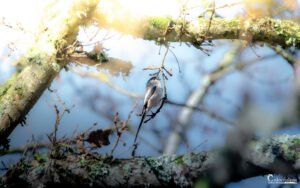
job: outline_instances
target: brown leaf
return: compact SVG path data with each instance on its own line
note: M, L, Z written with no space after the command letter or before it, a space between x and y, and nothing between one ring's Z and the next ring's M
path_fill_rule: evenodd
M94 145L98 147L102 147L104 145L109 145L110 143L109 139L109 135L113 133L113 130L111 129L107 129L101 130L103 129L99 129L94 131L93 131L89 133L88 138L85 140L88 142L92 145Z

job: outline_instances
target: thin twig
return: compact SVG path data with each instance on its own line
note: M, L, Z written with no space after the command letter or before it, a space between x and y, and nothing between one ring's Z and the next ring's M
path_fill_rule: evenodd
M130 121L135 108L136 108L137 104L138 103L135 103L131 111L129 112L127 120L123 121L121 126L122 127L118 128L118 124L120 121L118 116L118 112L116 115L114 119L114 125L117 131L117 136L118 136L116 141L110 153L110 156L112 156L121 138L122 134L126 129L127 131L128 126Z
M180 103L171 101L170 100L166 100L165 103L177 106L184 107L192 109L196 111L203 112L207 114L209 116L216 119L231 125L236 125L236 122L228 120L221 116L215 113L210 111L204 107L202 106L190 106L184 103Z
M115 129L117 133L117 139L110 153L110 156L112 156L114 151L115 151L116 148L120 140L120 138L122 134L123 133L119 130L118 125L119 121L120 121L118 112L117 112L114 118L114 123Z
M242 1L238 1L240 2L235 2L230 4L226 4L216 7L210 8L212 7L207 8L200 13L200 15L208 11L211 11L213 9L217 10L218 9L228 8L234 6L239 5L243 3ZM190 10L198 8L199 8L203 7L200 5L199 6L189 7L191 8L186 8L186 10Z
M58 126L59 126L62 119L66 112L69 113L70 113L71 108L73 108L76 106L74 105L69 108L66 107L65 102L62 101L62 100L56 92L56 100L63 108L62 112L60 112L57 105L55 104L53 105L53 109L56 117L55 118L54 128L53 132L49 135L48 136L49 139L52 144L52 146L56 146L57 144L57 136ZM49 103L48 105L50 106Z
M285 50L278 46L274 47L276 46L267 45L272 49L278 54L284 58L290 65L294 66L294 65L296 61L296 59L293 55L289 53Z
M29 151L39 149L45 148L49 147L49 144L45 143L35 143L33 144L27 145L22 147L12 148L8 150L3 153L4 155L15 154L20 153L24 153L24 151Z
M209 32L211 25L213 17L215 14L215 0L212 2L213 4L211 8L211 15L210 16L208 28L207 28L205 36L207 36Z
M168 50L171 52L175 59L177 63L178 67L179 73L181 73L181 69L179 61L175 53L170 49Z

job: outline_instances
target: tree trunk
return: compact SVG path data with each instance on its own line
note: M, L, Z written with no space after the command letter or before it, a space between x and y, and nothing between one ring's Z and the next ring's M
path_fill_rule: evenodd
M69 14L65 17L63 17L59 14L47 22L48 25L40 28L40 34L37 33L39 40L20 61L20 64L27 66L18 74L16 74L0 88L0 144L4 144L7 143L7 138L13 130L19 123L23 123L26 115L55 77L68 62L63 59L68 55L66 48L74 43L80 25L86 24L91 18L93 12L98 4L98 0L87 1L81 0L75 0L69 10ZM78 12L82 12L82 16L78 16ZM62 16L65 13L61 12Z

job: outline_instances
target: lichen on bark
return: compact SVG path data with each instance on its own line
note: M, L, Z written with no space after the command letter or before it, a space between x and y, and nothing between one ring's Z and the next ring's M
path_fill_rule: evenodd
M6 175L1 179L3 183L11 185L21 184L35 187L51 185L61 185L67 182L71 186L82 186L91 187L95 186L104 187L135 186L149 186L154 187L167 185L177 187L189 187L194 186L197 179L205 179L212 182L215 174L222 170L228 172L221 183L271 173L300 173L300 166L296 163L292 163L289 153L285 152L286 145L292 146L299 143L299 135L291 136L284 135L261 139L251 142L245 149L244 153L236 153L228 148L210 151L202 152L187 153L183 155L165 155L157 157L138 157L127 159L117 159L89 153L79 153L76 148L71 148L61 143L59 151L61 152L58 158L48 155L39 155L35 157L22 160L16 165L10 168ZM284 172L277 168L278 164L283 165ZM237 165L237 169L227 165L232 163ZM293 150L299 155L299 146L297 145L297 149ZM293 160L300 160L295 157L293 153ZM243 164L243 166L238 165Z

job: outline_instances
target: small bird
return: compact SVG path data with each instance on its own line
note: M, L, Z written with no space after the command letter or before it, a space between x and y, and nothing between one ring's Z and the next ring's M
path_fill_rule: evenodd
M159 78L157 77L151 77L148 81L146 85L146 91L144 99L144 104L142 112L140 115L142 116L134 141L134 149L132 153L133 157L134 156L135 150L137 146L136 147L136 142L138 134L143 123L144 119L146 115L152 108L157 106L160 104L163 94L162 84L161 83Z
M146 91L144 99L144 105L142 113L143 115L143 112L146 113L152 109L150 108L156 107L160 102L162 97L163 91L161 84L161 83L158 77L151 77L148 81L146 87Z

